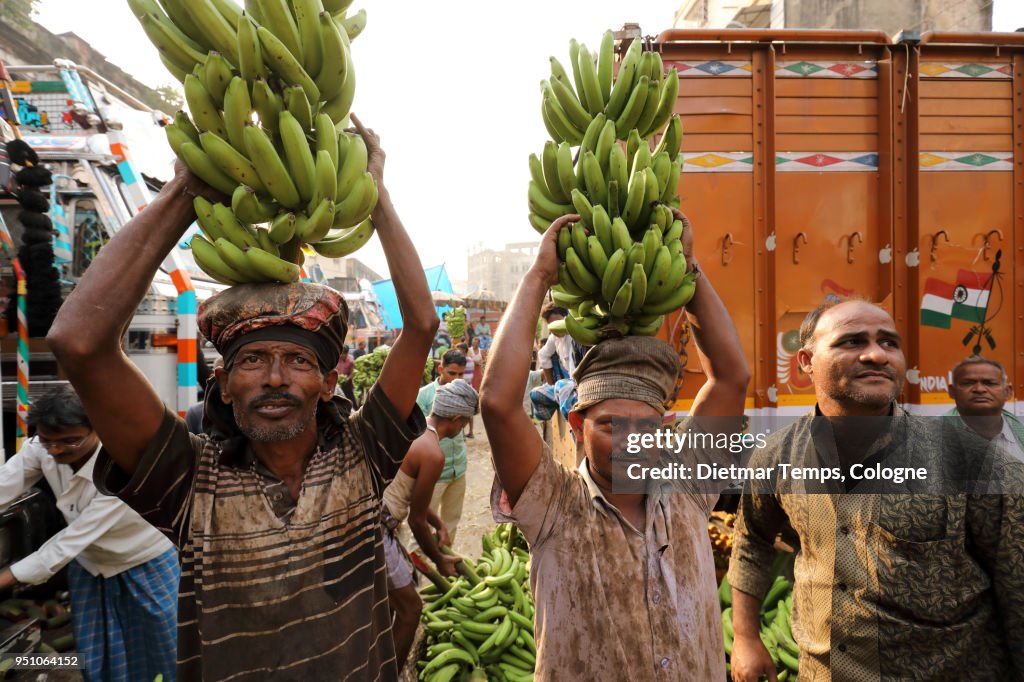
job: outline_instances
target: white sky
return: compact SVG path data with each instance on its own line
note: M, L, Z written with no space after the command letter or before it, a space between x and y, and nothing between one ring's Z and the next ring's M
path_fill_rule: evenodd
M532 152L539 152L546 137L539 111L539 81L549 75L549 56L554 55L568 68L568 41L572 37L594 48L606 28L618 29L626 22L638 22L646 35L669 29L679 0L521 0L506 4L464 0L437 4L407 0L353 3L351 11L367 7L368 27L353 45L358 82L354 111L381 136L386 155L385 181L426 268L444 262L452 279L466 279L467 251L479 242L491 247L538 238L526 219L527 157ZM122 68L151 87L172 81L124 0L40 0L37 20L54 33L73 31ZM1024 25L1024 1L994 0L994 30L1010 31ZM388 267L376 238L355 255L384 276Z

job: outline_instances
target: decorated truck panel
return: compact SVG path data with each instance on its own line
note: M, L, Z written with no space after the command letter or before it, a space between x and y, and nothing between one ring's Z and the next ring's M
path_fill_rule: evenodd
M166 118L87 70L60 60L49 66L7 66L13 80L7 87L18 116L19 132L55 176L50 192L50 215L54 229L54 261L66 296L107 240L134 215L144 208L159 185L142 174L161 158L167 167L171 157L160 126ZM182 412L197 399L197 355L195 313L197 302L224 287L209 280L195 265L187 248L188 234L181 245L167 257L123 339L127 353L151 381L165 402ZM5 411L24 411L24 401L15 390L20 382L29 394L63 380L42 338L28 340L29 373L20 377L15 370L16 334L3 340L3 395ZM15 201L0 196L0 208L17 245L20 231ZM145 167L133 161L130 145L135 147ZM10 448L14 443L9 432L4 434ZM10 266L9 259L4 261L5 273Z
M682 81L676 110L683 118L685 167L680 191L683 208L695 225L697 258L720 292L738 328L753 376L747 407L757 412L800 413L814 403L811 383L796 364L799 325L806 313L830 297L862 296L891 311L906 342L909 379L902 398L914 411L933 413L949 410L950 367L975 351L1004 363L1018 399L1007 408L1024 412L1024 257L1024 34L946 34L904 35L894 42L882 33L862 31L670 30L653 41L668 68L677 67ZM702 382L699 367L691 360L676 408L685 411ZM685 329L676 314L666 322L660 337L677 342ZM620 37L639 37L639 29L627 25ZM695 358L692 341L684 348Z

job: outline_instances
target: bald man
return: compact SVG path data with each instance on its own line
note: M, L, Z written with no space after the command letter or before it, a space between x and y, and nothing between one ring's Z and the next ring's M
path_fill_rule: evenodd
M1024 497L1020 463L948 417L911 417L896 404L907 372L902 339L887 311L862 300L826 304L809 314L801 327L798 363L815 384L816 410L777 433L750 461L752 467L776 467L773 485L752 484L741 499L729 572L733 593L734 644L730 671L735 682L755 682L762 675L775 682L775 666L759 636L759 607L770 582L775 536L788 526L800 539L795 566L793 633L800 650L800 680L1023 679L1024 667ZM839 474L834 481L782 479L780 464ZM907 480L868 478L864 472L907 468Z

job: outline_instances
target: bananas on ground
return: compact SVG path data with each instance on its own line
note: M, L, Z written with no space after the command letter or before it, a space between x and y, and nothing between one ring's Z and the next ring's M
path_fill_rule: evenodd
M413 561L431 582L420 590L424 605L421 618L426 632L426 640L421 659L417 664L420 681L493 680L516 682L534 679L536 660L536 643L534 639L534 607L529 584L530 557L525 539L515 526L506 522L482 537L483 553L476 562L464 557L456 566L459 575L451 579L442 576L414 554Z
M678 94L678 74L674 67L666 74L659 53L642 51L642 41L634 40L626 50L613 79L614 37L608 30L595 54L584 45L571 40L568 70L552 56L550 78L542 82L542 118L551 137L540 153L529 157L530 180L527 193L530 223L542 234L561 215L580 213L581 221L559 234L560 280L551 292L555 302L571 310L564 323L568 333L583 345L592 345L609 336L657 334L667 314L687 305L695 290L695 275L688 274L680 240L685 226L675 218L670 206L679 206L677 193L682 169L682 124L674 109ZM653 149L649 141L656 133L661 135Z
M355 91L355 76L349 43L366 27L366 11L348 14L349 3L338 0L246 0L244 10L231 0L127 0L170 72L183 83L190 115L180 111L165 128L169 144L190 170L228 198L222 203L195 200L201 233L191 242L196 263L213 278L227 284L270 281L291 282L300 279L304 244L309 244L318 254L333 258L349 255L368 241L374 230L370 215L378 199L378 189L367 169L367 152L361 137L344 132Z

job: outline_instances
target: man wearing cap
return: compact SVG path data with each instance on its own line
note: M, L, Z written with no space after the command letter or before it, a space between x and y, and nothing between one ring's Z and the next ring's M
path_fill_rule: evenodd
M382 489L395 474L410 443L422 433L425 419L415 404L422 365L438 322L419 258L394 209L382 179L384 157L377 136L353 119L369 150L369 169L381 191L372 217L395 282L405 328L362 408L354 413L348 400L334 397L340 348L346 336L347 308L341 294L316 284L257 284L232 287L206 301L197 315L200 329L225 359L206 395L206 435L192 437L121 350L120 338L166 252L175 247L195 217L191 202L195 195L218 196L181 166L146 210L123 227L102 251L59 313L47 339L83 402L103 445L94 475L99 490L119 496L178 544L182 562L178 631L178 680L396 680L397 676L379 512Z
M592 347L575 370L579 399L569 419L585 457L576 471L556 462L521 407L536 322L547 289L558 281L557 231L580 217L572 215L556 220L545 234L535 262L522 281L495 338L491 366L501 369L485 373L480 406L492 449L497 479L511 508L507 516L521 527L531 547L531 585L536 604L537 680L691 680L720 682L725 676L723 645L714 563L706 528L717 495L686 492L675 494L624 493L612 479L612 418L661 420L674 392L679 366L678 354L666 343L646 336L611 339ZM743 410L749 374L737 334L725 308L707 278L702 276L687 311L707 380L696 396L691 415L728 417L738 422ZM684 248L690 268L696 270L689 227L684 234ZM504 505L496 493L491 502L499 519Z

